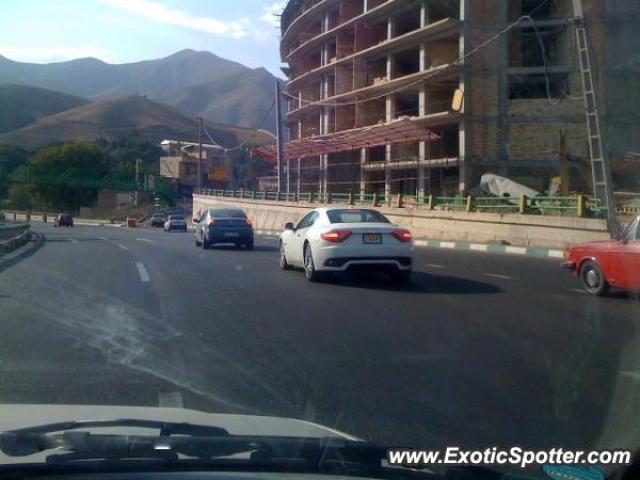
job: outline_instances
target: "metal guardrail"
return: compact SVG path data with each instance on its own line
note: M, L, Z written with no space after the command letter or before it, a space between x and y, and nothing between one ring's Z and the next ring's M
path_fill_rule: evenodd
M234 191L199 189L195 193L209 196L298 203L299 202L329 204L333 203L338 204L368 206L391 206L400 208L495 213L508 213L554 215L569 215L581 217L602 217L599 200L582 195L563 197L557 196L515 197L459 196L440 197L432 195L426 196L410 196L399 194L389 196L376 194L330 193L321 194L315 193L290 193L240 190Z

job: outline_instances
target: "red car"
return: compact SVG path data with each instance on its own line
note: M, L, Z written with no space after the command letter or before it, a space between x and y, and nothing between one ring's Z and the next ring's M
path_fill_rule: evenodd
M562 264L563 268L573 271L580 279L583 287L590 295L601 296L606 295L610 287L616 287L640 292L640 217L636 217L625 229L619 239L586 243L570 247L565 252L566 261Z

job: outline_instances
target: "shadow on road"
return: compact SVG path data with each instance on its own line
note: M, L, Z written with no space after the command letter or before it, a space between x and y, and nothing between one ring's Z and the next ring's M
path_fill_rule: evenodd
M414 272L411 281L405 285L399 285L383 273L375 273L356 272L327 277L324 283L334 283L350 287L414 293L431 294L435 293L450 294L490 294L505 293L501 288L493 284L465 278L442 275L427 274L422 272Z
M248 254L255 252L269 252L271 253L279 251L278 247L267 246L261 245L255 245L253 251L247 251L246 248L240 248L230 245L216 245L210 248L210 250L219 251L225 251L244 252Z

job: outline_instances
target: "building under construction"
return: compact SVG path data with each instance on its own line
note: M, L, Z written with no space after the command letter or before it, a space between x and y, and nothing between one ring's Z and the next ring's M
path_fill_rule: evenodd
M544 192L552 177L563 176L565 189L588 190L591 184L590 158L578 45L576 41L573 0L290 0L281 16L281 53L288 79L285 101L289 141L282 146L282 190L293 192L340 192L421 195L432 193L451 195L474 188L483 173L497 173ZM638 81L638 35L633 26L640 18L640 3L617 0L582 0L593 62L599 70L594 78L604 133L617 141L606 143L607 154L615 161L640 150L636 118L640 102L633 83ZM618 118L621 106L626 113ZM615 130L610 126L620 118ZM618 62L627 66L617 70Z

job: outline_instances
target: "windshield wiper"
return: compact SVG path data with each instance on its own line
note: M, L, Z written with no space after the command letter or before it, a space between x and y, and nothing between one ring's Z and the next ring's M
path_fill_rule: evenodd
M53 423L12 430L6 433L24 434L47 433L59 432L79 429L84 428L98 428L121 427L156 429L160 431L160 436L175 435L194 435L211 436L228 435L228 431L220 427L180 422L172 422L138 419L116 419L114 420L78 421L73 421Z
M397 466L386 466L387 448L365 442L333 437L292 437L231 435L223 428L181 423L131 419L105 421L63 422L9 431L0 433L0 450L9 456L29 456L40 452L60 451L46 456L46 465L53 467L59 465L83 467L88 462L109 462L110 467L135 468L140 466L170 468L208 468L216 470L263 471L314 473L403 480L412 479L440 479L444 477L429 471ZM72 430L110 427L130 427L158 429L161 435L155 436L100 434ZM500 473L484 469L454 468L449 471L463 476L448 477L445 473L446 478L484 479L494 480Z

